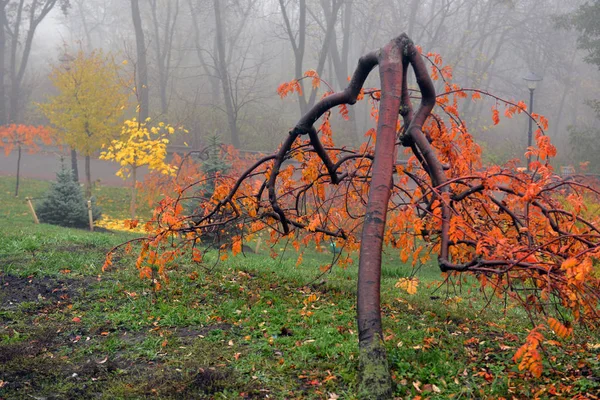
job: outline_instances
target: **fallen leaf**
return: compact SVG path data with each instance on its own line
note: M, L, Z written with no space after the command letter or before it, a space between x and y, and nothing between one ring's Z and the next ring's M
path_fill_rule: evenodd
M418 392L421 392L422 391L420 387L421 383L418 381L416 381L412 383L415 388Z

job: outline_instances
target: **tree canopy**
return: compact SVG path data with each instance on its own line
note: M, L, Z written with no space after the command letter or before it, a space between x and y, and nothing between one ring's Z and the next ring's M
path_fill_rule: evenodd
M106 55L100 50L96 50L88 54L81 50L73 60L63 64L54 66L50 76L52 83L59 93L48 98L47 102L39 105L41 109L50 122L57 130L57 138L63 143L85 155L87 159L104 144L118 136L121 119L128 102L127 85L121 80L119 67L110 55ZM89 162L86 162L86 172L88 191L91 185Z

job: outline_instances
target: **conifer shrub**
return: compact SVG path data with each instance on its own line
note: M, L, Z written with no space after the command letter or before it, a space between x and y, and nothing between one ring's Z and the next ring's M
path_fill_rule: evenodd
M61 170L57 172L57 181L53 183L48 191L45 195L43 200L37 208L37 212L40 222L67 227L85 228L89 226L87 204L82 191L78 183L74 181L72 172L62 163ZM93 221L98 220L101 216L101 211L92 197L92 209Z

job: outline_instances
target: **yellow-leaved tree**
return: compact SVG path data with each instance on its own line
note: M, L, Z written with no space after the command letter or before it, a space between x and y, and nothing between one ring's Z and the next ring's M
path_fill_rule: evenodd
M118 135L123 113L127 105L129 96L127 86L120 78L120 65L115 63L113 57L106 55L100 50L95 50L88 54L80 50L76 57L68 63L54 66L50 78L58 93L39 106L50 122L58 131L57 138L85 156L86 196L91 196L91 183L90 158L103 144L108 143Z
M122 166L115 174L125 180L131 177L132 181L130 209L131 219L135 218L137 187L137 169L146 165L149 170L157 171L166 175L175 175L177 168L166 162L168 137L176 132L175 128L162 122L150 127L150 118L141 123L134 118L125 121L122 127L120 138L112 141L100 155L100 159L116 161ZM177 129L187 132L180 128Z

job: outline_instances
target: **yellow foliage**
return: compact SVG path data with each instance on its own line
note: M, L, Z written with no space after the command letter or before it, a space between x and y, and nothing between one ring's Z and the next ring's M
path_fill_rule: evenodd
M103 216L101 220L95 222L96 226L115 231L122 231L131 232L146 233L146 231L143 224L132 224L130 220L126 220L116 219L105 216Z
M176 167L166 163L167 150L167 146L169 142L168 136L175 133L175 128L161 122L155 126L148 126L150 119L143 123L133 119L124 121L121 131L121 137L116 140L112 140L111 144L100 154L100 159L115 161L122 166L115 174L123 179L129 178L133 170L142 166L146 166L151 170L157 171L165 175L175 175L176 171Z
M119 78L120 67L111 57L106 55L100 50L96 50L86 55L82 50L78 53L76 58L66 66L60 65L54 66L49 78L59 93L39 106L52 125L56 126L59 140L87 156L100 149L102 145L115 137L116 128L120 122L123 111L126 107L128 98L126 87Z
M413 295L417 293L417 290L419 282L418 278L400 278L396 284L395 285L396 288L399 288L404 290L409 294Z

